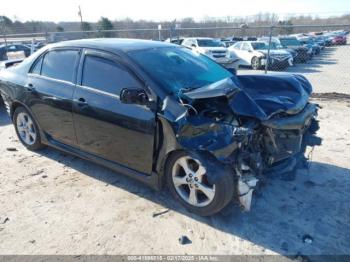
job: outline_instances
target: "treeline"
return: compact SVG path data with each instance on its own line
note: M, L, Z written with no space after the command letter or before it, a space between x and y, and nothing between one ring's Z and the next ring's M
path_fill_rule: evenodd
M0 17L0 34L13 34L34 33L57 32L80 31L109 30L116 29L121 31L116 33L112 32L102 32L97 36L132 37L154 39L159 37L157 30L151 31L138 31L141 29L157 29L160 23L163 29L174 29L164 31L160 34L162 38L179 35L184 36L190 36L190 35L218 37L233 35L239 36L244 35L253 36L265 35L269 33L269 29L255 29L251 27L257 26L284 25L287 27L274 30L274 34L286 34L302 32L328 30L327 25L342 24L350 25L350 15L345 15L336 17L320 18L309 16L291 16L286 19L281 20L278 15L269 13L261 13L256 15L247 17L236 17L214 18L207 17L200 21L196 21L192 18L186 18L176 21L153 21L125 19L112 21L107 18L103 17L97 22L92 23L88 22L62 22L58 23L39 21L26 21L28 22L13 21L9 18L5 16ZM304 28L294 28L293 25L320 25L319 28L306 27ZM203 28L218 28L221 27L240 27L240 29L221 29L209 30ZM187 30L184 28L198 28L195 30ZM96 36L96 33L90 33L90 36Z

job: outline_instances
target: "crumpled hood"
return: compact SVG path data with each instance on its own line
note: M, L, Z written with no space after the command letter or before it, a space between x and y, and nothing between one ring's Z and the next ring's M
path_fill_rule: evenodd
M235 113L247 116L255 117L261 120L266 120L275 114L282 112L289 114L295 114L301 111L307 103L310 95L312 91L312 87L309 81L302 75L290 74L280 74L278 75L266 75L244 76L239 76L237 77L241 84L240 87L242 91L236 94L234 98L230 100L230 106Z
M239 115L256 118L263 121L278 113L284 112L291 115L299 112L304 108L307 103L312 90L311 84L304 76L293 74L280 74L276 75L253 75L239 76L226 79L217 82L182 94L191 99L197 99L210 98L222 96L226 96L230 107L234 113Z

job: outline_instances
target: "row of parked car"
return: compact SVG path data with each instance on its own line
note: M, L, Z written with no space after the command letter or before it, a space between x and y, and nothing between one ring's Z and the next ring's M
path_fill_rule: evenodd
M33 47L29 44L14 43L8 44L4 44L0 45L0 61L4 61L6 60L13 59L13 56L17 56L28 57L31 53L36 51L38 50L45 45L43 42L38 42L34 43Z
M165 40L175 43L183 45L205 55L210 57L227 68L236 70L240 67L250 67L255 70L267 68L271 70L282 70L297 63L305 63L316 55L320 54L325 47L333 45L345 45L347 42L347 36L349 32L345 31L335 31L333 32L328 32L304 34L297 34L285 36L271 37L260 37L240 38L234 37L218 39L203 37L178 38L170 40ZM269 54L269 61L266 60Z

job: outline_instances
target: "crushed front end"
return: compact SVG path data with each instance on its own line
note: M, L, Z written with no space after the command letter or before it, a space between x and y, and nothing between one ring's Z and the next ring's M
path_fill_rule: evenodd
M297 168L305 166L308 160L305 156L307 146L316 146L321 144L321 139L315 135L319 127L317 119L317 106L313 104L307 104L303 111L295 115L290 115L280 114L273 117L269 120L261 122L254 127L249 138L245 143L241 145L240 149L235 151L230 158L234 167L238 180L237 186L239 200L245 210L249 210L253 191L259 180L263 180L268 176L275 174L286 176L293 175ZM248 123L252 120L247 120Z
M174 133L179 144L188 151L194 152L201 161L212 167L210 179L214 182L219 177L221 172L231 172L235 179L236 195L244 210L250 210L253 191L259 182L270 174L275 173L281 174L294 172L298 167L306 163L305 151L308 146L320 145L322 140L315 135L318 128L317 114L318 106L307 101L312 90L309 82L303 77L290 75L285 77L257 76L249 76L241 77L239 84L226 80L213 86L204 87L184 94L180 101L189 108L187 115L177 121Z

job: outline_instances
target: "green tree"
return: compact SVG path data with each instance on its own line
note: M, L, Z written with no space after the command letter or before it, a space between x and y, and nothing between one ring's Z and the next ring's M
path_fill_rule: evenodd
M8 27L12 25L13 23L11 19L5 16L0 16L0 23L4 24L3 25Z
M13 23L12 20L5 16L0 16L0 34L5 34L10 32L11 34L11 27Z
M283 27L279 29L279 34L285 35L284 34L288 35L293 33L293 24L291 20L287 20L289 21L280 21L278 22L278 26L279 26Z
M81 26L81 30L84 31L91 31L92 29L92 27L90 23L86 22L82 22Z
M56 28L56 32L63 32L64 30L65 29L61 26L59 24Z
M112 23L109 19L105 17L100 17L102 18L98 21L97 26L98 30L112 30L114 27ZM100 36L103 37L111 37L113 35L112 32L100 32Z
M92 25L88 22L82 22L81 25L81 29L83 32L83 37L85 38L96 37L95 33L91 32L89 32L93 30Z

